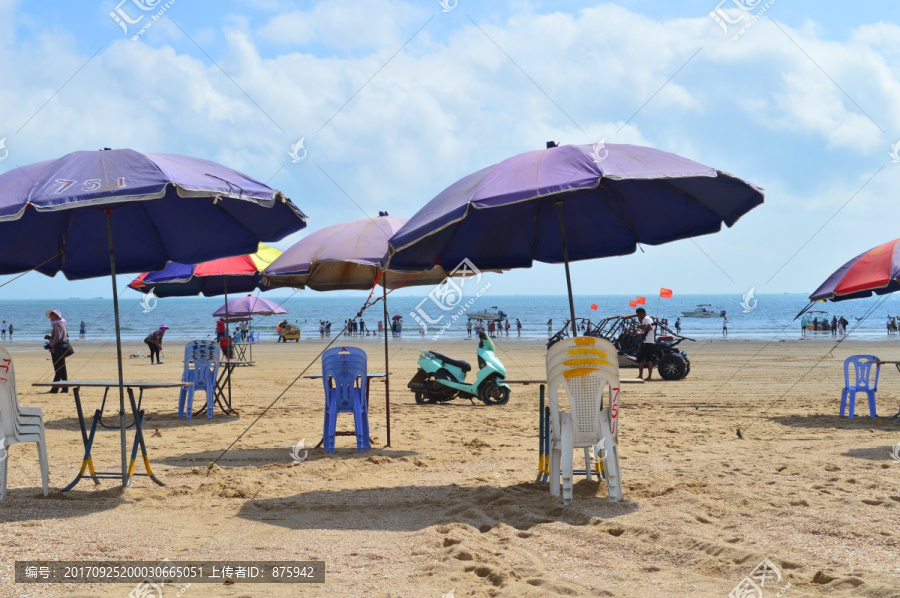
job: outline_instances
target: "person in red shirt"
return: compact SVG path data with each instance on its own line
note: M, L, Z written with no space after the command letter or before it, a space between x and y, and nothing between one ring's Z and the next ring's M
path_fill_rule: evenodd
M216 341L220 341L222 337L226 336L226 328L224 319L220 318L216 324Z

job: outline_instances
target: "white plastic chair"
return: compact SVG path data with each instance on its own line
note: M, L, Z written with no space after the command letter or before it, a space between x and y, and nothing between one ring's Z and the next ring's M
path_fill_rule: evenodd
M9 447L14 444L28 442L37 442L44 497L48 495L49 474L45 435L42 414L40 408L26 408L18 405L13 364L8 352L0 347L0 399L0 441L2 441L2 450L0 464L0 500L6 497L8 467Z
M617 447L619 380L616 349L609 341L593 337L575 337L561 340L549 348L547 358L547 376L551 426L550 435L550 489L553 496L560 496L561 485L564 505L571 504L573 480L573 455L575 448L583 448L588 479L591 479L591 449L602 459L610 501L619 501L623 498ZM564 386L570 403L571 412L560 412L558 392ZM610 388L607 401L603 401L606 388Z

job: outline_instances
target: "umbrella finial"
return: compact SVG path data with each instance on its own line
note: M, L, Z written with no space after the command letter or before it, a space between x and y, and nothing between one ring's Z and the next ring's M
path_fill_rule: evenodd
M547 141L546 144L546 148L548 149L558 147L558 143L554 141Z

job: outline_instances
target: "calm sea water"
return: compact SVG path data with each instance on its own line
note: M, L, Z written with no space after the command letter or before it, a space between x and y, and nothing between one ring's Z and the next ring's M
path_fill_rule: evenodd
M671 325L683 310L691 310L699 303L709 303L717 310L727 310L730 339L799 338L799 323L791 320L808 303L802 294L764 295L756 296L754 308L745 314L740 295L680 295L659 301L659 317L669 319ZM67 320L71 338L77 338L79 321L84 320L88 327L87 340L105 341L114 339L112 301L101 299L69 299L65 300L0 300L0 318L15 325L14 343L41 344L50 327L44 312L50 308L60 309ZM222 298L160 298L154 309L145 313L139 296L127 292L120 301L123 340L139 341L163 322L170 327L167 337L170 341L213 337L215 321L211 314L223 304ZM515 335L515 318L522 320L524 337L536 340L547 338L547 321L552 318L554 331L561 328L568 315L568 304L565 296L493 296L488 293L479 298L466 297L460 305L474 301L468 311L480 311L496 306L507 313L513 324L510 334ZM341 296L305 291L288 298L277 298L290 313L285 318L302 328L303 339L318 338L318 320L331 320L335 332L341 328L345 319L353 317L364 302L366 295ZM900 298L890 296L818 305L816 309L828 310L828 317L841 314L849 320L853 338L900 340L900 336L887 336L885 330L886 315L900 315ZM410 342L428 341L459 307L449 312L441 311L429 298L421 305L425 292L420 296L389 296L389 313L404 316L403 340ZM595 320L611 315L621 315L634 312L628 305L631 296L577 296L575 302L577 315ZM683 334L700 339L721 336L722 319L682 318ZM419 306L432 320L445 316L422 338L410 314ZM258 317L252 325L263 333L263 342L275 342L274 328L281 317ZM459 317L443 334L446 339L465 337L465 317ZM380 302L362 316L368 325L374 328L382 313ZM647 297L647 310L652 316L657 314L657 297Z

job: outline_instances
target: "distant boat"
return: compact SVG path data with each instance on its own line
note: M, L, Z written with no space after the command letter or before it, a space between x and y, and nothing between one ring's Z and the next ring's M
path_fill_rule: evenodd
M467 314L467 319L472 320L501 321L508 318L506 313L501 310L500 311L496 305L487 310L482 312L471 312Z
M831 320L828 316L827 312L820 310L810 310L805 313L808 319L807 331L816 332L831 332Z
M683 316L688 317L711 318L716 318L723 317L727 314L725 310L716 311L711 309L706 309L711 307L711 304L698 304L697 309L689 311L682 311Z

